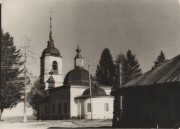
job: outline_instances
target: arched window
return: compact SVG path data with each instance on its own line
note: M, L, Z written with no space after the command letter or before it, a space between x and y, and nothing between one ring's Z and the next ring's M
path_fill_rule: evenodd
M53 70L58 70L58 66L57 61L53 61L53 67L52 65L53 69L52 67Z

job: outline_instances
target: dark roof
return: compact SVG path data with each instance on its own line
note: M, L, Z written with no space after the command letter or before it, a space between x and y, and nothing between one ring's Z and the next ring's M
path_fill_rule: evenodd
M107 95L104 89L99 87L100 86L96 86L92 88L92 95L95 96L106 96ZM85 90L82 95L90 95L90 88L89 88Z
M109 95L106 95L102 96L91 96L91 98L112 98L114 97ZM86 99L90 98L90 95L84 95L76 97L73 99Z
M70 84L74 84L87 85L89 84L89 72L82 67L76 67L76 68L67 73L64 80L64 85ZM93 80L93 78L91 75L91 79Z
M93 98L106 97L113 97L111 96L106 94L105 90L104 89L99 87L100 86L94 86L92 89L92 93L91 97ZM83 99L81 98L85 99L90 98L90 88L89 88L85 90L82 95L75 98L76 99Z
M54 76L50 76L48 80L47 79L47 83L55 83L55 81L53 77Z
M52 93L57 92L63 90L69 89L71 87L68 85L66 86L61 86L55 87L51 89L49 89L50 93L51 93L54 92Z
M130 81L123 85L122 87L128 87L145 86L155 85L158 84L171 83L176 82L174 83L180 82L180 55L179 55L169 60L168 60L162 64L155 68L143 74L137 78Z
M45 49L44 50L42 53L42 57L44 57L46 55L51 55L55 56L62 57L58 49L54 47L48 47Z

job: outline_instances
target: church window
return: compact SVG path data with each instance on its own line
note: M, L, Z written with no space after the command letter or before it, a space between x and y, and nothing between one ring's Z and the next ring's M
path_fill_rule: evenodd
M109 104L107 103L105 103L104 106L105 111L109 111Z
M87 106L87 112L91 112L91 103L88 103Z
M52 107L52 113L55 113L55 104L53 104Z
M58 112L60 115L62 111L61 107L61 103L58 103Z
M58 70L58 66L57 61L53 61L53 70Z
M67 103L64 103L64 113L67 113Z

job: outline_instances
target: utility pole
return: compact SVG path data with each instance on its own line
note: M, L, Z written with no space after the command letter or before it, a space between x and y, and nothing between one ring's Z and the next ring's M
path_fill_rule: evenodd
M27 102L26 93L26 80L27 82L26 78L26 74L27 70L26 66L27 58L27 40L25 43L25 55L24 68L25 72L24 73L24 117L23 122L27 122L26 108L26 100Z
M123 86L122 85L122 67L120 63L119 63L118 67L119 65L119 87ZM122 96L120 96L120 110L122 110Z
M29 40L26 36L26 40L25 45L21 46L21 47L24 51L24 89L23 93L24 91L23 106L23 121L24 123L27 122L27 95L29 86L30 86L34 85L31 83L31 79L34 80L35 78L35 77L30 71L29 73L28 67L30 67L29 64L30 63L33 61L33 63L36 63L35 60L36 57L34 57L33 53L34 55L33 51L30 51L30 45L29 47L30 38ZM33 59L32 61L28 59Z
M120 62L118 66L119 68L119 89L122 85L122 66ZM120 121L122 121L123 105L123 96L120 96Z
M90 94L90 101L91 115L91 121L93 119L92 114L92 99L91 101L92 97L92 94L91 81L90 68L90 63L88 59L88 70L89 76L89 80Z

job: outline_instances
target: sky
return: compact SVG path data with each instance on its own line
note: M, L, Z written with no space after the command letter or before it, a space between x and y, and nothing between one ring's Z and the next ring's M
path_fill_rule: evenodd
M153 63L159 54L161 50L165 53L166 58L170 59L180 54L180 5L178 4L178 0L4 0L2 7L2 27L4 32L9 32L14 39L15 45L18 47L22 46L27 40L30 47L29 49L34 52L29 57L29 67L32 71L34 75L39 76L40 70L40 57L47 44L49 32L49 23L50 11L52 7L52 33L55 45L55 46L60 52L63 57L63 75L65 76L74 66L74 58L76 54L75 50L79 44L82 51L81 53L84 58L85 66L84 66L87 70L87 65L88 59L91 63L91 73L94 75L103 49L109 48L114 60L119 53L125 54L129 48L136 56L144 73L153 67Z

